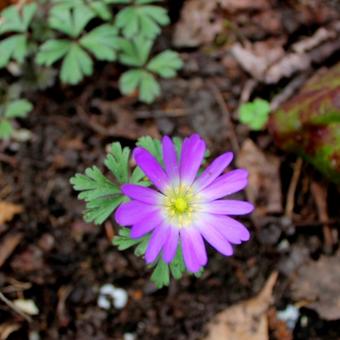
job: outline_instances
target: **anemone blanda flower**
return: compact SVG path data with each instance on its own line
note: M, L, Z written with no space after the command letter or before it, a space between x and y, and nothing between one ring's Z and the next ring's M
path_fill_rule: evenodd
M154 189L132 184L124 184L120 190L132 200L122 204L116 211L115 218L118 224L125 226L131 226L131 238L138 238L152 232L145 255L146 262L151 263L160 255L166 263L171 263L176 253L177 245L181 245L185 264L189 272L196 272L207 263L207 255L204 240L223 255L228 256L233 254L232 244L238 244L249 239L250 235L245 226L229 216L246 214L252 211L253 207L250 203L243 201L222 199L226 196L237 192L246 187L248 174L246 170L239 169L224 173L225 168L229 165L233 157L231 151L223 154L214 160L200 176L198 174L206 148L204 141L196 134L184 139L181 154L178 160L174 144L171 139L165 135L162 141L162 146L164 169L146 148L136 147L133 153L135 161L155 187Z

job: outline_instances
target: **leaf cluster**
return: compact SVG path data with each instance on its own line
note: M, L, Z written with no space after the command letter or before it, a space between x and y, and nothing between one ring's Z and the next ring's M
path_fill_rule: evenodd
M92 75L94 70L94 60L110 62L119 62L131 69L124 73L119 81L119 85L122 93L128 95L138 92L140 100L150 104L161 93L157 77L167 78L175 76L182 63L177 53L168 50L150 58L152 47L157 36L161 31L161 27L169 23L169 18L165 9L154 4L158 0L41 0L40 4L35 3L25 4L20 7L16 5L10 6L1 12L0 21L0 68L7 66L12 60L22 65L29 55L37 65L49 68L60 65L60 78L63 83L75 85L82 81L84 77Z

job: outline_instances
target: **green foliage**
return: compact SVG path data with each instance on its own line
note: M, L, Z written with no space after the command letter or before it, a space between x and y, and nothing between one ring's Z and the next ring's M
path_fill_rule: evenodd
M143 4L140 0L136 5L126 7L119 12L116 18L116 24L118 28L122 30L123 35L127 38L131 39L138 34L145 38L154 39L160 32L160 27L169 24L170 20L165 9L157 6Z
M156 37L160 34L161 28L169 23L169 18L165 9L158 5L159 0L40 0L33 3L9 6L0 12L0 68L6 68L10 72L17 70L15 75L28 76L28 82L23 79L22 83L26 83L26 89L40 89L52 85L58 73L62 83L74 85L79 83L86 77L92 75L95 68L95 61L117 62L127 67L126 71L122 74L119 80L119 87L123 95L136 95L142 102L151 103L162 93L157 79L174 77L182 66L182 62L177 53L169 50L153 55L152 50ZM6 121L2 121L2 129L7 137L12 126ZM138 177L138 171L134 175ZM11 63L15 64L8 67Z
M0 139L6 139L10 138L13 132L13 127L12 120L16 118L22 118L26 117L27 113L31 111L33 107L31 103L24 99L15 99L0 105Z
M253 102L249 102L241 105L239 111L239 115L240 121L244 124L248 125L252 130L262 130L267 123L269 116L270 111L270 107L269 103L265 100L257 98Z
M119 86L122 93L128 95L138 90L140 100L147 103L153 102L160 94L160 87L155 77L156 75L165 78L169 78L175 76L177 72L182 66L182 62L177 53L173 51L165 51L157 55L148 62L148 58L152 44L151 40L139 37L129 41L123 40L119 43L122 51L120 55L120 60L123 64L137 68L125 72L121 77L119 81Z

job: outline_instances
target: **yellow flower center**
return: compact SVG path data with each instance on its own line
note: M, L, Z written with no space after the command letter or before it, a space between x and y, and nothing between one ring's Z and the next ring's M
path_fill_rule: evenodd
M177 211L178 213L182 213L186 211L188 208L188 202L184 199L185 198L180 197L176 198L174 203L174 207Z
M176 187L172 187L168 189L165 193L166 198L164 199L163 204L165 208L166 217L167 217L170 223L180 228L184 227L191 224L195 205L195 196L193 193L191 188L182 184Z

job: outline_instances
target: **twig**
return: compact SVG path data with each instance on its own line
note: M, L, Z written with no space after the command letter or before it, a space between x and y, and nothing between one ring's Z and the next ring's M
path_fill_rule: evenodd
M220 91L216 85L211 81L209 81L208 84L212 91L215 97L216 101L220 108L226 120L229 128L228 131L229 136L233 151L238 152L240 148L236 133L235 132L235 127L230 116L230 113L226 106L224 99Z
M31 317L26 314L18 308L15 305L15 304L8 299L0 292L0 300L2 301L10 308L16 313L20 315L22 317L31 324L32 320Z
M248 102L251 96L251 95L258 83L258 81L254 79L250 79L248 80L247 80L242 90L242 92L240 98L240 104L247 102Z
M295 201L295 194L297 186L301 172L303 162L301 158L298 158L294 165L294 170L292 178L289 187L287 196L287 200L285 210L285 216L286 216L290 219L292 219Z
M311 186L311 190L317 207L318 213L320 219L323 223L324 248L325 252L330 253L332 250L334 243L331 226L327 222L329 218L327 210L327 192L324 186L319 183L315 181L312 181Z

